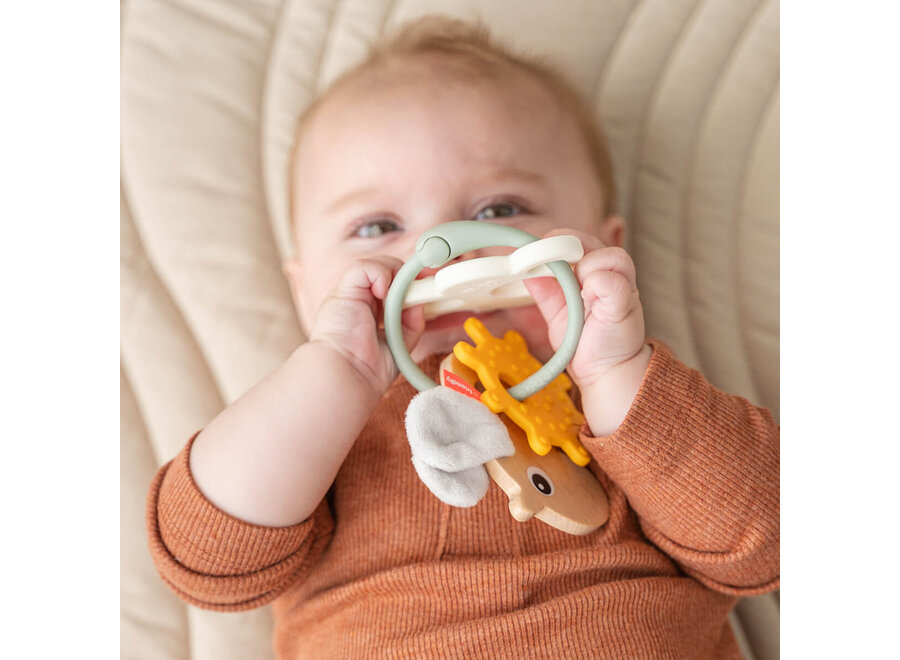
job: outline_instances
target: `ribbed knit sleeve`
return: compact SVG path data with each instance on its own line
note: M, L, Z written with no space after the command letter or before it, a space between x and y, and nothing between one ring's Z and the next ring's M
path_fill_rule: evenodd
M248 523L221 511L201 493L190 472L189 457L195 434L176 458L161 468L152 482L148 498L147 523L151 554L162 579L186 602L208 609L227 611L246 610L266 604L300 580L328 542L333 528L333 519L326 502L322 502L309 519L290 527L274 528Z
M692 576L710 588L730 595L752 595L776 589L779 581L779 428L768 410L755 407L743 398L726 394L710 385L700 373L678 362L665 345L652 341L653 353L645 378L625 420L611 436L591 437L585 424L580 439L607 475L623 489L647 537Z

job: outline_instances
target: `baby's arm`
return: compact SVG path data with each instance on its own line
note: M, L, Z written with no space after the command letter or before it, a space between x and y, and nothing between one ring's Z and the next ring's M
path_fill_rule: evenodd
M180 454L155 475L148 498L147 519L150 551L163 580L186 602L214 610L241 610L265 605L303 576L328 543L334 522L324 497L344 459L379 398L397 374L375 320L392 278L401 263L393 258L356 262L321 306L309 342L298 349L281 368L233 403L187 444ZM413 345L425 324L421 308L404 312L405 336Z
M588 429L581 440L601 467L625 493L647 536L690 574L708 586L727 593L746 595L776 588L779 573L778 456L779 430L770 413L712 387L699 373L678 362L664 346L645 344L643 315L636 284L634 264L622 249L605 247L594 237L566 229L558 232L578 234L587 252L575 268L587 312L581 340L568 371L579 388ZM557 284L546 278L528 284L548 324L551 343L557 345L565 330L565 302Z
M225 409L195 439L190 456L190 468L197 486L211 502L234 517L263 526L285 527L307 519L321 502L351 447L383 393L397 375L390 353L377 331L376 314L401 261L386 257L358 261L348 270L320 308L308 342L296 350L284 365ZM425 324L420 308L404 313L405 336L413 344Z
M229 611L247 609L265 605L302 577L324 548L333 530L333 519L327 504L322 501L333 474L352 442L350 434L366 413L367 393L340 359L326 347L302 345L279 370L234 402L188 443L175 459L162 467L151 484L148 500L147 521L150 550L160 576L181 599L201 608ZM338 419L351 421L346 425L323 416L333 412L334 398L315 392L314 374L323 387L342 387L353 393ZM316 405L322 406L321 417L317 417Z
M281 367L225 409L203 429L195 440L190 453L190 466L195 482L210 501L229 514L251 523L275 527L289 526L308 518L327 492L337 471L380 396L341 355L324 343L310 342L299 347Z
M584 433L580 439L604 471L624 491L648 539L677 562L684 571L712 589L732 595L746 596L777 589L779 574L779 428L768 410L755 407L743 398L727 394L710 385L700 373L678 362L664 345L656 343L646 377L623 423L611 435L596 438Z

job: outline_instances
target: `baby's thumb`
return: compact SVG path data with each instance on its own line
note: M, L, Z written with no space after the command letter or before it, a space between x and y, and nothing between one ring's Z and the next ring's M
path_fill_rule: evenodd
M404 342L408 350L412 352L424 332L425 324L424 305L418 305L401 311L401 326Z
M555 322L561 319L567 320L566 301L561 287L555 278L551 277L530 278L523 282L534 300L537 307L549 328L553 328Z

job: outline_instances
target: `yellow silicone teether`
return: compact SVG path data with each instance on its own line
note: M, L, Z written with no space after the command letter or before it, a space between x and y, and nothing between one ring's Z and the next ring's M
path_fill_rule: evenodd
M477 318L471 317L464 322L465 330L476 346L460 341L454 346L453 353L462 363L475 371L485 390L480 400L495 413L503 412L517 425L525 431L529 445L534 452L542 456L547 454L553 445L559 447L576 465L585 466L590 462L590 455L578 440L578 430L585 420L568 395L573 383L564 373L559 375L545 387L522 401L518 401L507 392L507 388L518 384L540 368L542 364L528 352L524 338L517 331L509 330L502 339L494 337Z

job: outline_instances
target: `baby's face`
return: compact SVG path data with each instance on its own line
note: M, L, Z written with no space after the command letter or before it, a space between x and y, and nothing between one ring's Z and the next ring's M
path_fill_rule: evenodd
M449 82L445 74L416 67L404 79L342 89L326 100L309 122L298 150L293 183L297 257L285 265L302 323L308 333L320 304L354 260L385 254L405 261L413 254L416 239L427 230L446 222L465 219L513 225L540 237L552 229L564 227L595 234L607 245L621 245L622 220L601 217L602 193L574 122L541 85L521 74L512 73L501 80L478 82ZM546 326L535 306L478 315L496 336L513 327L523 333L533 353L543 360L552 354L546 335ZM412 357L417 360L433 352L449 353L454 343L465 337L459 315L431 320ZM480 255L507 253L508 249L482 250Z

